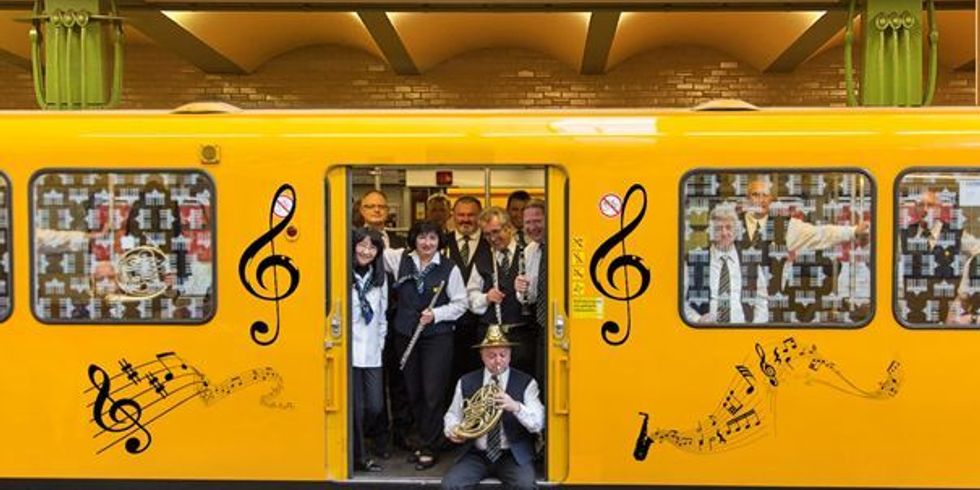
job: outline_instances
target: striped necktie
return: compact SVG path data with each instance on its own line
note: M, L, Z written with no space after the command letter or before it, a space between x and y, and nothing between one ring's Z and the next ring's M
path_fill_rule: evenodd
M470 245L469 243L472 238L468 235L463 235L462 239L464 244L460 248L460 254L463 261L462 267L468 265L470 261Z
M730 274L727 256L722 256L721 259L722 264L719 278L717 310L717 319L718 323L729 323L731 320L731 293Z
M490 462L495 463L500 457L502 453L501 442L501 429L502 421L498 421L490 430L487 434L487 442L486 457ZM496 385L499 385L498 376L494 375L491 378L491 382Z
M547 300L547 250L542 242L540 247L541 253L537 277L536 298L536 320L539 327L543 328L547 328L547 317L549 304Z

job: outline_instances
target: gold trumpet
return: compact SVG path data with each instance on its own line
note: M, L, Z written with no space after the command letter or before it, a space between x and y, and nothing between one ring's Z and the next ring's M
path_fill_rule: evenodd
M492 382L483 386L469 398L464 400L462 410L464 419L454 428L454 432L460 439L476 439L486 434L499 422L502 415L502 408L498 407L495 400L498 393L502 391L497 383Z

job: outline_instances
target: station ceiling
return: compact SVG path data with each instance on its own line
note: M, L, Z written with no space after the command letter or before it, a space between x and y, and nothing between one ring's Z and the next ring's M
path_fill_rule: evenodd
M750 0L740 1L677 0L657 2L599 0L538 3L532 1L476 2L461 0L429 0L424 3L394 0L357 2L326 0L120 0L119 8L126 21L127 44L156 44L177 54L207 73L251 73L276 56L301 47L320 44L340 45L362 50L386 61L398 74L420 74L449 59L472 50L491 48L524 48L542 52L585 74L602 74L639 53L674 45L697 45L724 52L764 72L790 72L810 58L830 49L841 49L848 15L846 2ZM938 0L939 64L947 69L974 70L976 53L974 1ZM30 16L30 0L0 0L0 60L30 69L29 24L19 21ZM857 33L860 29L860 17L853 22Z

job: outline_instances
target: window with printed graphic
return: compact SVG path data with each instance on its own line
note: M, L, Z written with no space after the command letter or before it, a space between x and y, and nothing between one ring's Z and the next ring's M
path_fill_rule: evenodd
M866 173L854 170L760 170L742 171L696 170L685 175L681 184L680 223L681 227L680 306L684 321L693 326L855 327L868 323L873 315L872 291L874 283L872 246L874 185Z
M8 180L5 174L0 174L0 321L7 319L11 312L12 293L11 288L11 265L10 246L11 239L10 216L10 188Z
M47 171L35 175L31 183L33 311L43 321L58 323L201 323L210 318L214 310L214 184L201 172L157 171Z
M895 269L896 285L895 315L901 324L911 327L980 328L980 261L977 257L980 252L980 170L942 169L914 169L901 174L896 183Z

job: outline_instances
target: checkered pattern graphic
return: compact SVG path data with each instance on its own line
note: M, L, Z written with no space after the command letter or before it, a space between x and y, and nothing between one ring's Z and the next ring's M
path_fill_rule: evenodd
M213 308L213 183L203 174L196 172L61 172L40 174L32 183L33 277L34 309L41 319L56 321L139 322L191 322L209 317ZM148 247L160 252L160 257L152 271L141 271L165 281L167 290L153 298L134 298L120 287L121 257L136 247Z

